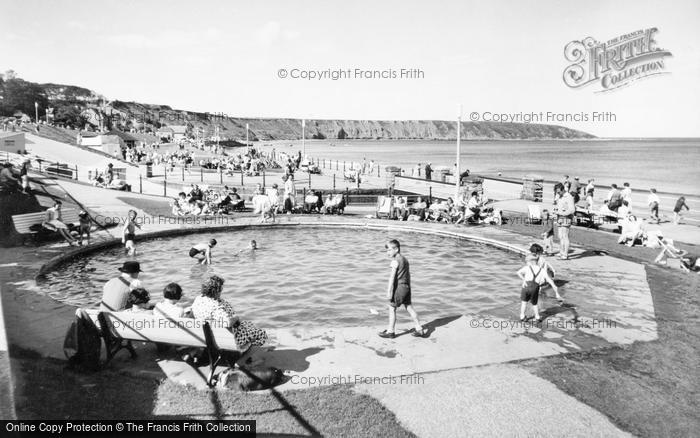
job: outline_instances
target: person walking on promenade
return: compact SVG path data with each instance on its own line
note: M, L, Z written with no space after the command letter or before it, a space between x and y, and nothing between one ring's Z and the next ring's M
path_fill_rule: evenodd
M387 329L379 333L379 336L383 338L395 338L396 309L402 305L405 307L415 324L415 330L412 336L421 337L427 337L427 331L421 324L418 316L412 305L411 296L410 276L408 260L404 256L400 254L400 244L398 240L393 239L388 241L385 246L388 256L392 259L387 291L387 298L389 302L389 323Z
M656 188L651 188L650 193L647 199L647 203L650 209L650 215L651 219L655 220L658 225L660 222L659 213L660 203L660 199L656 192Z
M683 217L682 213L682 209L684 208L688 211L690 210L687 204L686 205L686 200L684 196L681 196L676 202L673 212L674 212L674 225L678 225Z
M591 198L594 194L595 188L594 183L594 179L589 179L585 189L586 193L585 193L587 198L590 194Z
M431 162L427 163L424 170L425 172L425 179L427 180L431 180L432 171Z
M633 205L632 204L632 191L628 182L623 183L623 189L621 190L621 194L623 201L627 201L629 206Z
M572 195L566 191L563 184L559 183L555 185L556 198L555 199L555 211L557 215L558 235L560 242L560 260L568 260L569 246L569 231L572 224L573 216L575 212L575 205Z
M569 175L564 175L564 178L561 183L564 185L564 189L566 192L570 192L571 186L572 183L571 183Z

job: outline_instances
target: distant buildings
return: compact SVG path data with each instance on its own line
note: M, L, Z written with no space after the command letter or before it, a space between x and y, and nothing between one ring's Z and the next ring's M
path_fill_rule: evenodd
M0 151L5 152L15 153L22 154L25 152L25 132L14 132L8 131L6 132L0 132Z
M79 145L90 147L94 149L99 150L113 156L118 157L122 157L122 151L129 147L134 147L136 139L127 133L119 131L111 131L105 134L101 134L92 132L83 132L79 133L76 140Z
M160 128L156 131L156 136L159 138L165 138L171 141L175 142L187 139L187 133L188 129L186 125L174 125L172 126L164 126Z

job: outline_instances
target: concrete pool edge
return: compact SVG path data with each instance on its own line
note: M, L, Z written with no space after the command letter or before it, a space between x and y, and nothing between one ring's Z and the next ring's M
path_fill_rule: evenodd
M317 216L313 217L291 217L283 216L278 224L259 224L257 218L247 218L233 225L200 227L191 226L144 233L139 236L142 241L150 239L191 234L255 228L260 229L267 227L277 228L318 227L340 227L350 229L389 230L401 232L443 236L460 239L465 239L521 254L526 252L526 248L534 239L528 236L495 227L470 227L463 231L473 231L469 233L447 227L443 224L418 224L379 220L358 220L354 218L338 217L326 218ZM360 354L370 363L381 362L373 365L372 369L386 367L389 362L396 364L385 370L400 368L406 365L406 361L425 364L417 367L404 368L404 373L410 374L468 367L477 365L472 357L460 362L456 356L437 367L431 365L426 368L426 358L398 356L399 361L386 362L384 357L378 357L376 353L391 353L392 348L378 347L372 340L376 335L376 327L364 325L360 327L323 328L329 331L342 332L349 330L358 330L363 332L352 342L338 341L344 344L332 357L339 357L339 353L353 354L358 347L365 350ZM27 276L31 279L31 272L48 272L67 260L88 255L93 252L120 245L120 240L110 235L107 241L95 243L89 246L73 249L42 264L40 259L34 264ZM117 367L124 367L123 371L131 374L142 375L160 370L159 375L164 371L163 364L169 368L166 376L176 381L175 375L184 371L181 363L165 364L161 361L157 362L155 355L147 355L143 358L153 363L147 366L141 361L137 364L120 363ZM69 325L72 319L68 319L76 307L69 304L58 301L49 296L28 291L34 294L43 302L50 301L65 311L53 312L45 315L48 325L59 326L64 323ZM62 359L62 352L58 343L63 340L57 338L66 331L63 326L49 336L44 335L40 340L45 348L28 347L33 351L38 352L41 356ZM520 351L527 345L534 346L535 356L550 356L565 353L546 340L542 343L536 339L518 341ZM493 350L490 354L493 360L482 365L513 360L525 360L529 357L513 357L511 353L505 354L503 348L489 347ZM328 352L311 358L312 369L306 372L317 372L328 367ZM455 350L449 344L438 346L442 356L453 356ZM482 338L495 340L494 336L498 337L499 342L513 337L498 336L491 332L486 332ZM280 343L277 348L284 350L287 346L293 348L297 340L292 342ZM306 342L311 331L307 330L298 341ZM646 335L645 341L654 340L655 331ZM486 315L461 314L467 318L483 317ZM634 338L622 339L623 344L634 342ZM476 334L476 330L471 330L467 338L473 338ZM27 347L26 341L22 340L16 345ZM516 244L504 242L498 238L505 240L512 239ZM26 324L15 324L16 327L28 328ZM315 346L307 345L301 349L305 351ZM433 361L435 356L428 355L428 362ZM177 371L171 374L172 366L177 367ZM502 312L497 317L508 318ZM612 340L612 344L617 346L619 341ZM637 263L624 262L628 264L642 266ZM34 338L43 334L35 333ZM432 349L422 349L424 353ZM289 339L289 330L285 335ZM412 356L419 352L410 352ZM284 369L284 361L280 366ZM328 349L335 349L334 345ZM590 347L583 347L587 351ZM403 365L397 363L403 361ZM287 352L293 351L288 348ZM340 339L345 338L343 334ZM449 337L454 340L454 336Z

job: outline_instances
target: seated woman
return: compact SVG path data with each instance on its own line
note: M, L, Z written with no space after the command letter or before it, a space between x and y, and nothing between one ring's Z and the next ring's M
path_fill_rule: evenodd
M427 212L426 221L440 221L447 213L447 201L439 201L437 198L430 206Z
M321 195L315 191L310 191L306 196L304 200L304 212L309 213L316 211L320 212L320 209L318 207L319 200L322 199Z
M167 284L163 291L164 300L156 304L153 309L154 314L160 317L164 317L169 319L184 318L189 309L178 304L182 296L182 288L175 282Z
M326 198L323 205L322 210L323 214L327 214L331 213L334 206L333 195L329 193Z
M237 190L234 186L229 194L234 211L235 210L240 210L245 208L245 202L237 192Z
M426 215L427 203L423 201L420 195L416 200L408 209L409 216L416 216L418 220L424 220Z
M391 218L394 218L398 220L405 220L407 216L407 206L408 208L406 197L400 196L394 196L394 203L391 215Z
M46 214L45 219L42 225L45 229L59 233L71 246L78 244L72 236L67 225L63 223L61 210L62 206L62 201L56 200L53 207L46 210Z
M130 291L127 301L126 307L125 311L132 312L151 312L151 307L149 303L150 299L150 295L147 290L142 287L136 287Z
M481 210L482 204L479 199L477 191L473 191L471 194L466 207L468 211L466 215L467 216L467 220L479 223L481 219Z
M644 235L643 222L633 215L628 215L627 217L620 219L619 223L621 226L621 234L617 242L632 247L637 240L642 240Z
M189 214L189 208L185 192L180 192L177 199L176 197L171 205L172 207L172 214L178 216L186 215Z
M451 197L447 201L448 208L446 220L451 223L455 223L456 224L461 223L464 219L463 213L455 204Z
M252 323L248 321L240 321L233 309L231 304L221 298L221 294L224 281L220 276L213 275L202 284L201 296L196 297L192 305L192 313L196 319L207 321L218 327L224 327L232 329L237 344L242 347L248 345L255 345L260 346L264 345L268 338L267 333L263 330L258 328Z

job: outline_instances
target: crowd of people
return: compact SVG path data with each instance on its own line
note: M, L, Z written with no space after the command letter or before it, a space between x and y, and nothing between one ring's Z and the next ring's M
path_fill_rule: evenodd
M688 271L696 271L700 269L696 264L698 258L688 255L687 251L675 248L673 239L665 238L660 230L648 230L646 223L660 223L659 211L661 202L655 188L650 189L647 201L649 216L646 222L632 211L632 190L629 183L625 182L620 189L617 184L612 184L598 213L602 217L610 218L618 227L620 233L617 242L631 247L638 244L647 247L662 250L655 262L662 263L669 257L680 259L681 269ZM586 186L581 185L577 176L572 182L566 175L562 182L555 184L554 213L553 220L549 222L549 216L546 210L543 218L547 228L542 235L545 248L553 247L554 226L556 225L559 242L559 258L566 261L569 256L569 232L577 212L593 213L594 180L590 179ZM683 216L683 209L689 210L685 197L681 195L675 203L673 211L673 225L679 225ZM585 196L585 201L580 199Z
M139 279L141 268L139 261L125 261L120 269L120 275L107 281L103 288L100 310L113 312L122 311L143 313L166 319L189 318L208 322L218 327L229 328L233 333L237 344L241 347L251 345L263 346L268 338L266 331L255 326L252 322L240 319L229 302L221 296L225 279L215 275L208 278L201 285L200 293L195 297L190 306L182 305L184 294L181 286L176 283L168 283L163 290L163 301L152 303L150 294ZM196 351L190 350L182 357L189 362L197 362L201 360L203 351L200 349Z
M422 196L417 197L413 203L409 203L406 196L395 196L387 198L380 198L380 202L389 203L388 218L403 221L418 221L452 223L456 225L464 223L475 224L502 224L502 210L493 208L493 204L478 191L462 190L456 203L451 196L444 200L436 198L430 203L425 201ZM378 210L382 209L383 205L378 205Z

